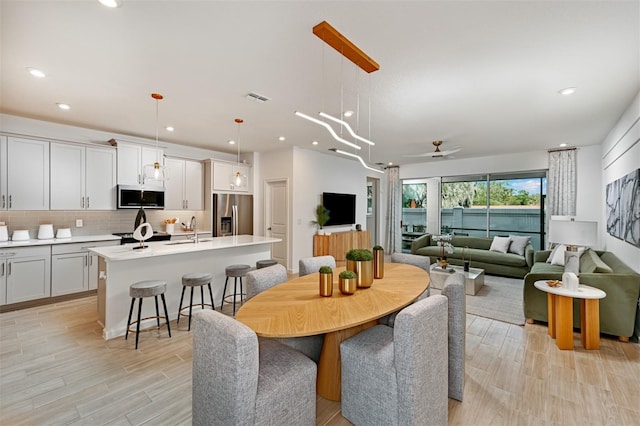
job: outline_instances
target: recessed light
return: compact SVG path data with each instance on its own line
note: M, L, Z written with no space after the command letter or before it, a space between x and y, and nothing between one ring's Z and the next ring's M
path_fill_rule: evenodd
M27 70L31 75L35 77L42 78L46 77L46 74L42 71L41 70L29 67L28 66Z
M558 91L559 94L564 95L570 95L574 93L575 93L576 89L575 87L568 87Z
M389 166L393 165L393 162L389 162L388 164Z
M98 0L101 4L107 7L112 8L117 8L122 6L122 0Z
M170 132L173 132L175 130L174 127L170 126L166 126L165 129Z
M234 140L230 140L227 142L231 145L234 145L235 143L235 141Z
M354 113L354 112L350 110L346 110L348 111L345 111L343 115L345 116L343 117L351 117Z
M279 136L279 141L284 141L287 139L283 136Z
M313 142L312 140L312 145L318 145L318 141L314 140Z
M561 147L566 147L567 145L567 143L562 143L558 145Z
M57 106L61 109L65 110L69 110L70 108L71 107L67 104L63 103L56 103Z

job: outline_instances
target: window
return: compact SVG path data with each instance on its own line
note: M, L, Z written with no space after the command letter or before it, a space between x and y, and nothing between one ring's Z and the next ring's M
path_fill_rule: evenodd
M411 244L413 240L426 232L427 218L427 181L405 180L402 185L402 248L403 252L410 252Z
M452 233L460 235L471 235L491 237L497 235L521 235L530 237L535 248L540 249L544 247L544 196L546 189L546 172L533 172L532 173L504 174L443 178L441 186L441 227L443 233Z

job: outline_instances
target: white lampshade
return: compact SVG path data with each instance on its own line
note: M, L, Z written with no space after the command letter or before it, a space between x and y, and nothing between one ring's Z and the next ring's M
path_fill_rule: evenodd
M590 247L597 244L597 222L568 220L551 220L549 223L549 241L553 243L559 243L572 246L583 246Z

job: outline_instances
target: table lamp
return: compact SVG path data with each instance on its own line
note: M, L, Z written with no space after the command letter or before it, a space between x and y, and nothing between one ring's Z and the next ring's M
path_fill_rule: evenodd
M597 244L597 222L585 221L576 221L573 217L569 220L550 220L549 225L549 242L563 244L567 246L565 253L565 272L579 273L579 263L580 253L578 250L578 246L588 247Z

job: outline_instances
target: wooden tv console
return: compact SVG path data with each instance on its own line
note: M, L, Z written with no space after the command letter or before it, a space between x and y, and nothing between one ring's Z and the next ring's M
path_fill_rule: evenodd
M330 235L314 235L313 244L313 256L331 255L335 258L337 266L346 266L346 260L345 256L347 251L357 248L371 249L371 242L370 231L351 231L331 233Z

